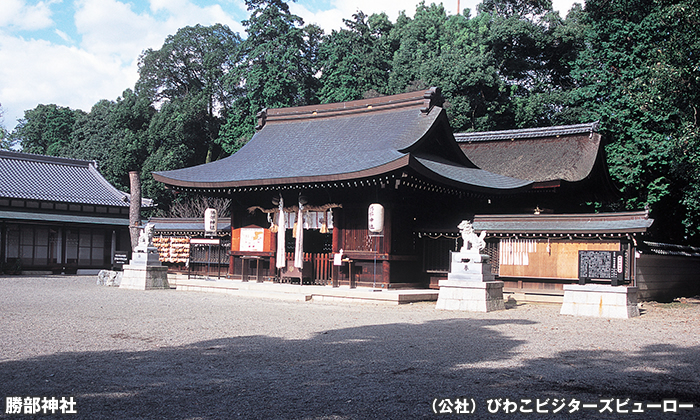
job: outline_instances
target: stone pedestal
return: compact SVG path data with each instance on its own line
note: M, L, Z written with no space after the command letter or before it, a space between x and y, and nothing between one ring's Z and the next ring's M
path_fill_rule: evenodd
M129 265L123 265L123 276L119 287L126 289L144 290L157 289L169 289L170 287L167 278L167 267L161 265L157 248L151 246L138 248L132 254L132 259Z
M455 310L477 312L488 312L505 309L503 298L503 282L497 281L488 282L468 281L455 281L447 279L439 282L439 291L436 309Z
M440 309L479 312L487 312L506 309L503 299L503 282L497 281L491 271L491 267L488 261L489 257L486 255L470 253L451 252L450 272L447 279L439 282L440 288L436 308Z
M564 286L564 298L560 313L565 315L586 316L609 318L629 318L639 316L638 302L637 297L638 288L634 287L603 285L568 285Z

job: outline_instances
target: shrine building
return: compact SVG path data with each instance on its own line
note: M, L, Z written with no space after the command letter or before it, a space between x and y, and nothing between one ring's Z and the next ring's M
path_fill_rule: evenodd
M129 195L116 189L98 171L96 162L8 151L2 150L0 154L0 274L39 273L91 273L113 267L115 254L120 252L125 256L130 251L129 228ZM149 206L151 200L144 200Z
M538 291L558 294L564 284L578 281L571 269L557 271L557 263L543 255L555 255L562 267L575 262L571 254L580 249L617 250L624 252L627 280L633 282L636 247L653 222L645 212L594 215L587 202L615 200L618 192L609 178L602 141L596 123L538 129L483 133L452 133L439 89L347 102L260 111L256 135L242 148L229 158L193 167L153 173L154 178L173 190L231 198L231 248L228 272L229 278L246 278L252 271L259 281L294 281L338 286L388 288L428 288L447 276L449 253L460 246L457 226L461 220L472 220L477 230L488 230L487 246L494 268L511 292Z

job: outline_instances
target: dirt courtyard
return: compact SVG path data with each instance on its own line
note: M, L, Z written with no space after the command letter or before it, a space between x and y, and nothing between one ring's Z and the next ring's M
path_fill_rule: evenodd
M435 302L395 306L364 304L293 302L171 290L134 291L96 285L96 276L0 277L0 376L1 418L33 418L33 409L38 418L85 419L334 419L490 418L527 419L640 418L673 419L700 418L700 303L695 299L667 304L645 303L640 317L625 320L560 316L559 305L517 304L502 312L474 313L435 310Z

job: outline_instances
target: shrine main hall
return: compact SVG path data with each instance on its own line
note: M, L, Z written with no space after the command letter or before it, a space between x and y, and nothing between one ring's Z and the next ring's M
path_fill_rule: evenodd
M449 253L461 247L457 226L463 219L472 221L476 230L487 230L486 241L494 272L512 290L560 290L564 284L576 282L576 250L613 250L623 252L627 261L625 279L634 282L637 248L653 223L646 212L595 214L586 202L615 200L619 193L610 179L597 123L499 132L453 134L439 88L424 91L339 103L264 110L258 114L257 132L245 146L228 158L198 166L153 173L153 177L171 190L231 198L231 247L228 277L237 279L253 270L260 280L294 281L381 289L434 287L449 271ZM251 237L259 237L261 242L250 245ZM374 211L382 220L370 220Z

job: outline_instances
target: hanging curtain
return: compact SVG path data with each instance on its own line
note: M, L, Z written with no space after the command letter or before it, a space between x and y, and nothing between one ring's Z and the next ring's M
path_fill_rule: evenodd
M278 212L278 218L277 227L278 225L277 240L276 267L279 268L284 268L286 264L285 244L286 228L284 214L284 205L283 198L280 196Z
M297 216L296 231L295 253L294 264L295 268L303 268L303 233L304 229L303 208L303 204L299 201L299 208Z

